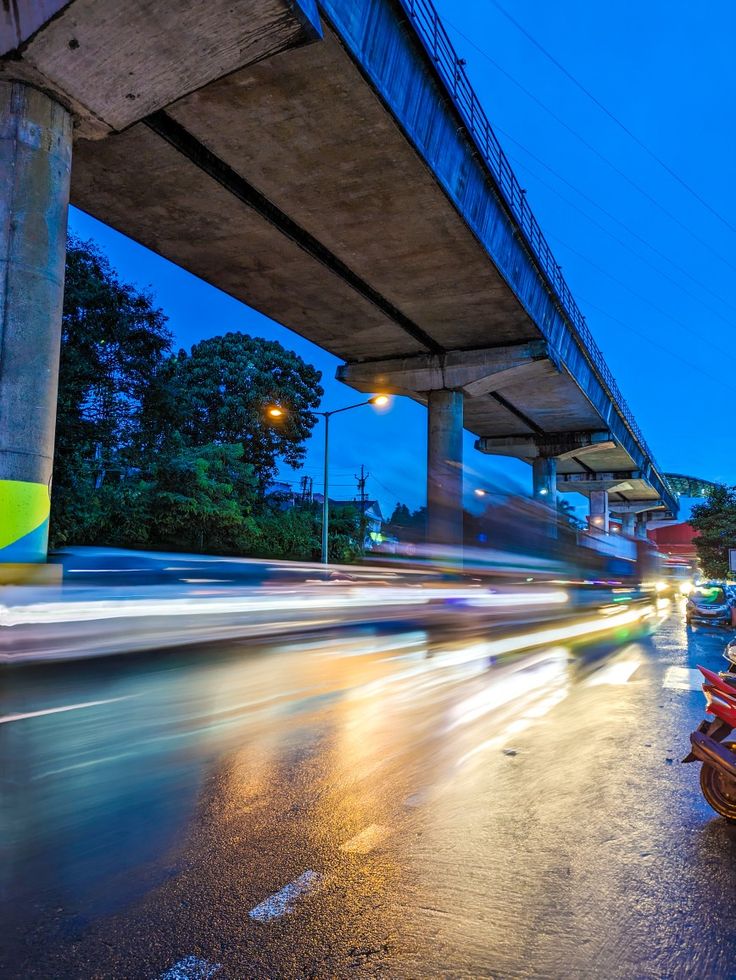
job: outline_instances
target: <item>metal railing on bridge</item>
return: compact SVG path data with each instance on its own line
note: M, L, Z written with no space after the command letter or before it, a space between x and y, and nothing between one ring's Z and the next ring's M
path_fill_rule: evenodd
M662 479L663 475L637 423L588 327L584 316L577 305L541 229L526 200L526 193L518 181L465 72L465 61L459 58L431 0L399 0L402 6L413 22L417 32L485 161L506 203L524 235L528 247L547 277L563 310L624 420Z

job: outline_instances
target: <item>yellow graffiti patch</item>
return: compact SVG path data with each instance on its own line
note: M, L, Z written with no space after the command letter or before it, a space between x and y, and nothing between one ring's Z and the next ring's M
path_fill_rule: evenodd
M0 548L4 548L36 529L50 516L50 499L47 485L43 484L9 480L0 480Z

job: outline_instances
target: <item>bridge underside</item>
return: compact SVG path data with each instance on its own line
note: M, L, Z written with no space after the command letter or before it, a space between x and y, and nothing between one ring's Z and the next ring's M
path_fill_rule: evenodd
M489 454L511 456L525 460L531 464L537 459L546 457L555 459L557 489L561 492L575 492L587 496L602 491L607 492L611 511L624 513L637 502L647 506L637 507L635 511L658 510L665 506L656 491L635 465L630 455L613 440L609 432L603 430L596 432L562 433L544 437L489 437L478 441L477 448Z
M157 118L157 132L143 122L102 142L80 141L75 147L71 199L76 205L349 362L442 350L484 348L541 339L541 335L446 195L331 31L326 28L324 40L232 74L170 107L166 114L212 154L203 169L197 157L171 145L166 136L181 136L180 130ZM509 406L487 395L466 400L464 425L478 436L599 427L601 420L573 379L548 359L533 381L509 379L502 393ZM253 207L239 178L266 198L261 207ZM280 223L270 209L275 207L285 216ZM217 179L231 170L231 181Z
M73 203L351 363L437 351L459 351L528 344L543 335L463 218L336 35L327 25L323 40L244 68L178 101L162 115L101 141L78 141L72 180ZM481 437L599 430L602 417L579 383L550 351L533 375L509 373L497 391L465 397L464 426ZM572 458L560 472L637 469L638 463L621 447L580 466Z
M320 5L321 25L311 2L246 2L234 22L225 0L207 6L184 0L178 13L192 30L176 30L157 16L166 4L137 5L124 17L114 0L46 2L55 17L28 40L18 27L16 41L26 41L22 57L3 62L1 76L23 79L56 95L72 111L77 127L71 181L73 204L345 360L342 380L360 390L394 389L431 404L430 391L462 391L461 423L478 436L480 449L531 459L562 445L557 464L559 488L585 490L585 477L629 474L612 493L655 502L668 491L546 282L400 6L391 0L325 0ZM199 30L199 56L187 47L193 29Z

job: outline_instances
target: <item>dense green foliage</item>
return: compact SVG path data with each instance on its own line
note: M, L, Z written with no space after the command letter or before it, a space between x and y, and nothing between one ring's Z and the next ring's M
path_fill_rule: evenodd
M731 577L729 570L729 548L736 548L736 486L718 485L711 491L706 501L693 507L689 523L700 533L695 542L699 562L705 576L712 579L721 580Z
M163 363L154 378L144 405L146 435L153 447L166 447L172 434L190 446L218 443L243 445L244 457L253 468L262 487L273 477L279 458L295 468L304 460L304 444L317 420L313 410L318 407L323 391L319 384L321 373L278 343L234 332L195 343L190 353L183 350ZM279 405L284 413L280 421L268 423L267 408Z
M68 242L62 332L52 507L52 540L59 542L86 537L87 528L100 528L111 506L110 493L94 495L88 491L102 488L112 466L117 467L116 476L136 461L136 436L140 428L142 404L147 384L168 352L171 339L164 314L153 306L150 296L120 282L104 256L91 244L72 239Z
M280 344L236 333L210 338L172 356L166 317L148 294L122 282L94 244L71 239L68 248L63 323L51 533L51 545L80 544L157 548L295 559L316 559L320 550L320 513L313 505L287 509L264 494L280 460L296 468L305 456L304 444L317 420L314 412L321 400L320 372ZM360 515L347 509L337 512L331 519L330 559L348 562L359 553ZM278 422L268 421L267 408L276 403L285 413Z
M256 557L269 557L277 559L294 559L318 561L321 554L321 508L314 503L303 507L283 511L271 510L256 517L258 537L249 553ZM361 515L357 508L339 507L330 513L328 553L329 561L337 563L350 563L362 555Z

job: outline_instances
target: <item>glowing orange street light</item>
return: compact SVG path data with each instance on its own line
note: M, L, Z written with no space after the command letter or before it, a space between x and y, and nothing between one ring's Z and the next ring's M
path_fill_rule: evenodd
M347 411L367 405L371 405L382 408L390 403L390 397L384 394L377 394L364 401L329 411L320 411L313 413L324 418L325 422L324 467L323 517L322 524L322 549L321 560L323 564L328 562L328 535L329 513L328 487L329 477L329 422L332 415ZM266 414L273 419L279 419L286 415L287 411L276 405L272 405L266 409Z

